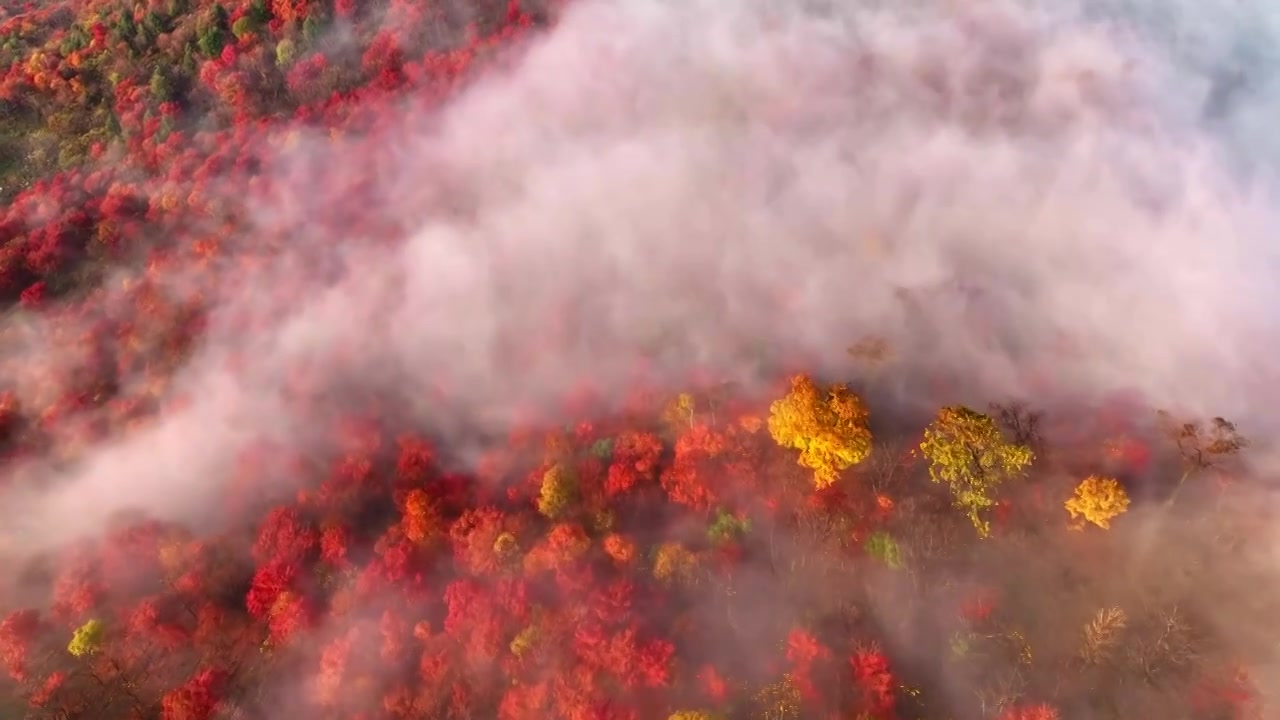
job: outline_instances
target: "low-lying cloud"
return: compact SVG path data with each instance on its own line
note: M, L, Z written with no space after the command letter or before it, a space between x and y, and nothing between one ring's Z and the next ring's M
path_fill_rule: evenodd
M647 0L629 3L579 2L508 71L484 78L436 117L405 113L374 141L332 145L304 136L265 170L284 190L268 202L234 196L262 233L294 227L297 245L280 261L226 291L198 353L177 378L191 402L55 471L51 489L9 499L32 548L96 529L114 512L131 506L189 521L205 512L245 444L264 435L305 444L311 417L291 406L287 390L300 371L322 386L388 389L442 433L503 429L518 408L558 397L585 379L620 395L640 356L663 368L701 367L740 381L758 380L761 364L804 358L818 373L849 376L848 344L868 335L884 336L895 352L872 392L884 412L1025 395L1044 404L1130 391L1194 414L1224 414L1257 428L1274 427L1276 256L1271 188L1237 161L1273 151L1245 129L1266 93L1249 84L1209 123L1204 111L1232 46L1228 38L1186 49L1176 43L1178 25L1209 24L1216 8L1187 9L1167 25L1134 24L1102 3L1071 13L1018 3L799 3ZM325 215L325 188L364 193L378 225L404 229L405 240L393 246L335 246L309 238L308 220ZM923 377L959 379L956 399L931 395Z

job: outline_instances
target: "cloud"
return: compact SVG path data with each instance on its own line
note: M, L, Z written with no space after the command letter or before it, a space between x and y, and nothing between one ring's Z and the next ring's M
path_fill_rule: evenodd
M279 262L232 273L200 351L177 378L191 402L55 471L53 489L10 504L31 524L37 545L98 528L113 511L134 506L184 519L205 513L239 451L262 433L302 444L316 418L290 405L288 388L303 367L319 385L389 391L445 434L502 429L519 406L553 400L586 378L620 394L640 355L655 356L658 368L704 367L748 382L759 378L761 362L800 357L832 377L854 374L844 348L869 333L887 337L896 357L872 391L885 409L937 406L924 377L960 379L959 398L976 402L1018 394L1046 403L1129 390L1193 413L1222 413L1257 427L1273 427L1276 249L1270 188L1232 165L1229 151L1252 136L1230 130L1255 110L1253 90L1243 90L1213 136L1199 116L1230 41L1197 48L1136 42L1116 16L1044 10L1018 3L878 4L642 0L630 3L580 2L508 70L483 79L437 116L408 103L370 140L332 144L303 134L266 164L272 194L223 197L253 220L241 247L253 247L257 236L289 238ZM326 215L355 196L363 221L324 226ZM1215 9L1183 10L1168 27L1201 27ZM404 231L396 245L356 242L386 227Z

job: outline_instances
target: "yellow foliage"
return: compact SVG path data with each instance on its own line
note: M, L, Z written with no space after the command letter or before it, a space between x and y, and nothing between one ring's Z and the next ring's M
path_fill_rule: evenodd
M668 716L667 720L722 720L724 716L710 711L702 710L681 710L675 712Z
M697 558L693 553L678 543L665 543L658 548L654 559L653 574L656 579L663 583L682 582L687 582L691 580L697 567Z
M1034 458L1034 453L1027 447L1006 440L992 417L962 406L949 406L941 409L935 419L925 431L920 450L931 463L929 471L933 482L946 482L950 487L955 505L965 511L982 537L989 535L989 524L982 516L983 511L996 504L995 491L1004 480L1021 474Z
M610 509L601 509L594 513L592 517L592 526L594 531L598 533L609 533L614 529L616 522L616 514Z
M508 562L518 557L520 550L519 544L514 534L510 532L503 532L496 537L493 546L493 550L496 557L503 562Z
M681 393L668 403L662 414L662 421L672 432L679 432L682 428L692 427L696 411L696 401L690 393Z
M837 480L840 472L866 459L871 451L871 436L868 424L869 413L859 398L841 384L832 385L823 393L806 374L793 377L789 394L772 404L768 424L771 435L779 445L800 451L799 464L814 471L814 482L820 488L829 486Z
M515 657L520 658L532 650L536 649L541 638L541 633L537 625L530 625L519 632L511 642L509 648L511 652Z
M537 504L539 512L550 519L557 519L563 515L572 504L576 496L576 480L573 475L572 471L557 463L548 470L544 475Z
M1076 527L1082 527L1086 521L1105 529L1109 528L1111 519L1127 511L1130 501L1125 490L1116 479L1090 475L1075 488L1074 495L1063 504L1073 520L1078 519Z
M801 705L802 697L798 687L790 675L784 675L781 680L763 688L755 695L751 717L755 720L798 720L801 716Z
M77 657L81 657L94 654L100 650L105 639L106 627L100 620L91 619L75 630L67 649L70 654Z

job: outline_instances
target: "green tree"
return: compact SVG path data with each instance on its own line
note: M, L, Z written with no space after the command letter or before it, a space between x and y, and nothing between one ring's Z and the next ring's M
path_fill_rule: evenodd
M74 631L73 636L67 648L68 652L73 656L80 657L94 654L100 651L106 635L106 629L104 623L96 619L90 619Z
M615 442L614 439L606 438L595 441L590 450L591 454L600 459L606 461L611 459Z
M290 38L284 38L278 42L275 53L276 63L279 68L284 69L293 64L297 54L296 44Z
M265 23L269 21L272 16L270 8L267 0L253 0L250 6L248 17L252 18L259 23Z
M157 100L163 102L168 101L172 99L173 91L172 85L168 78L161 69L157 68L153 73L149 82L149 86L152 96Z
M153 10L147 13L143 22L143 26L146 30L149 36L153 40L163 34L171 30L170 23L162 16Z
M995 504L996 489L1007 479L1020 475L1033 462L1034 454L1029 447L1006 440L994 418L963 406L943 407L925 431L920 450L930 463L929 474L934 483L946 482L949 486L956 507L966 512L981 537L986 537L990 530L989 523L983 516L986 510Z
M228 13L223 6L215 3L208 17L200 30L198 38L199 49L208 57L218 57L226 43L230 29Z
M793 377L789 394L773 403L768 424L771 435L779 445L801 451L797 462L802 466L813 470L815 484L820 488L834 484L841 471L866 459L871 451L871 435L868 425L869 413L858 397L847 390L846 386L838 384L821 391L806 374Z
M724 510L719 510L715 519L708 529L707 534L708 540L715 544L727 542L746 535L750 530L751 524L749 519L739 517Z
M226 38L224 33L219 27L206 27L200 34L198 40L198 45L201 52L209 58L218 57L226 43Z
M302 30L303 37L307 42L312 43L318 39L322 30L321 21L314 15L310 15L304 20Z
M889 533L881 531L869 536L864 544L864 548L868 554L879 560L892 569L900 569L904 566L899 545Z
M242 39L246 36L255 33L258 28L258 23L251 17L247 15L241 17L233 23L231 30L232 34L238 39Z

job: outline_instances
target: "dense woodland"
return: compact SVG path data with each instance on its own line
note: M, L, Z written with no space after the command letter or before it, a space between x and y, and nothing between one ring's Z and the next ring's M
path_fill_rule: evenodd
M234 521L213 531L125 514L108 532L9 567L21 601L0 608L0 714L8 719L210 718L784 719L1242 719L1265 715L1250 666L1263 652L1221 624L1205 596L1251 531L1235 494L1248 442L1227 419L1176 417L1122 401L1063 414L996 397L990 407L941 406L929 424L884 423L858 383L810 376L801 362L779 369L770 388L742 388L692 370L682 389L650 381L641 364L621 406L599 402L603 389L585 383L549 422L538 418L486 442L480 462L461 467L433 434L375 392L332 412L333 397L298 374L295 402L314 405L325 447L296 451L266 442L238 460L224 503ZM90 444L143 425L183 399L169 384L198 344L210 304L229 274L247 275L290 242L287 222L242 244L244 217L227 188L271 199L279 191L258 171L302 138L373 158L398 151L378 141L410 108L426 114L495 65L518 61L521 43L556 23L557 3L324 0L70 0L4 4L0 17L0 296L60 341L89 349L90 362L64 373L26 366L22 354L1 357L0 441L7 468L50 456L69 463ZM315 216L305 217L315 242L396 243L404 228L379 216L356 176ZM1180 518L1160 564L1126 566L1147 522ZM871 337L849 348L850 364L872 368L894 350ZM299 183L324 169L295 166Z

